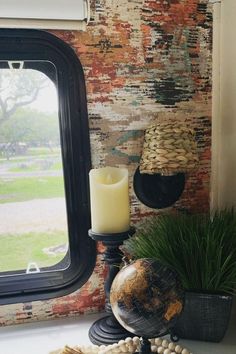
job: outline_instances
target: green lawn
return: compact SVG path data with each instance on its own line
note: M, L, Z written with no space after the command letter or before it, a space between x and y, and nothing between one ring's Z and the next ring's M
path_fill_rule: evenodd
M51 151L50 149L45 147L40 147L42 148L29 148L25 154L23 155L18 155L10 156L9 160L5 157L0 154L0 164L6 164L4 163L10 164L13 162L22 162L27 161L30 157L43 158L50 158L54 157L56 158L61 157L61 148L53 148Z
M42 168L43 163L38 162L28 163L22 163L22 162L16 167L9 168L9 171L12 172L22 172L43 171L47 171L45 170L52 171L58 171L62 170L62 162L58 161L60 162L55 162L49 163L49 165L47 167L45 163L45 168Z
M51 156L60 154L61 152L61 148L57 147L50 150L49 148L45 147L38 147L36 148L29 148L27 151L27 155L37 155L35 156L44 155Z
M0 165L11 165L13 161L14 162L20 162L26 159L24 158L26 157L21 157L17 158L19 157L9 160L5 159L7 158L2 158L0 154Z
M62 176L57 176L55 177L33 177L12 179L6 180L0 179L0 203L24 201L41 198L49 198L60 197L64 196L64 185Z
M0 235L0 272L7 271L21 270L26 269L29 262L36 262L39 268L52 266L58 263L64 258L65 254L59 254L55 256L46 254L43 250L45 248L56 246L68 243L68 237L66 233L57 231L59 232L45 233L30 233L19 235Z

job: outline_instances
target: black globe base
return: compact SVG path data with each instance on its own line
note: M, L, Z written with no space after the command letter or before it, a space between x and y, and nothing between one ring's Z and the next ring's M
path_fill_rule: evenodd
M113 315L111 315L102 318L93 323L89 331L89 338L92 343L98 345L103 345L101 344L107 345L119 342L121 339L125 339L127 337L133 337L134 335L123 328L115 318Z
M149 340L145 338L143 338L141 344L140 351L138 352L133 353L136 354L152 354L155 353L151 351L151 344ZM179 341L179 337L170 329L169 331L170 337L173 343ZM161 336L166 335L169 333L166 333Z
M135 354L152 354L152 353L154 354L154 352L151 351L151 344L149 340L145 338L143 338L141 343L140 350L139 352L135 352Z

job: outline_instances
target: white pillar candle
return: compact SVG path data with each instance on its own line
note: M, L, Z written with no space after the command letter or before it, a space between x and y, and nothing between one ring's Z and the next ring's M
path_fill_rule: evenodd
M90 186L90 195L91 213L92 231L99 233L117 233L129 230L130 226L130 213L129 204L128 181L128 170L124 168L106 167L98 169L92 169L89 174Z

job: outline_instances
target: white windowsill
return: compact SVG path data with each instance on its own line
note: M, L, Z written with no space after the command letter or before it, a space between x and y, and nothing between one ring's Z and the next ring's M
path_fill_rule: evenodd
M82 316L75 318L68 318L57 320L37 322L38 323L30 323L22 325L3 327L0 330L0 354L47 354L51 351L64 347L66 343L71 346L78 344L89 344L88 331L91 325L95 320L104 315L100 314L101 315L92 315ZM236 354L236 318L234 317L231 321L230 327L224 340L220 343L199 342L182 340L180 342L181 345L186 347L194 354Z

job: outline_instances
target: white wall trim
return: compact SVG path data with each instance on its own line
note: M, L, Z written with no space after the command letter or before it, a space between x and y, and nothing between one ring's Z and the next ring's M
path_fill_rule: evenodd
M236 23L235 19L236 15L236 0L228 0L212 6L221 6L220 20L217 29L218 37L215 39L213 47L218 48L218 51L213 50L213 115L212 126L213 130L212 143L212 176L211 199L211 207L221 209L228 207L236 207L236 46L235 39Z
M211 210L216 210L219 206L219 195L218 191L219 185L219 170L220 130L220 73L221 67L220 63L221 47L221 6L220 1L214 1L213 12L213 65L212 74L213 78L212 97L213 101L212 106L212 149L211 172L211 183L210 204Z

